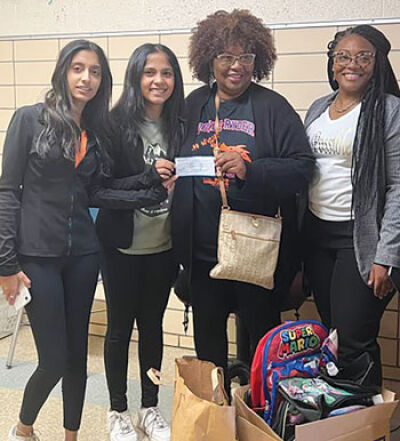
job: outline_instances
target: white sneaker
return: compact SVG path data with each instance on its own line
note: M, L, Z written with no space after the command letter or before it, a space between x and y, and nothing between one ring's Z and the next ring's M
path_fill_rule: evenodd
M110 441L138 441L138 437L136 432L133 426L132 421L130 415L128 411L121 412L113 411L108 411L108 424L110 436Z
M170 427L162 415L158 407L142 408L138 411L138 422L137 426L146 434L151 441L170 441L171 435Z
M10 429L8 437L8 441L40 441L38 436L33 432L32 435L28 436L21 436L16 434L17 426L18 425L15 425Z

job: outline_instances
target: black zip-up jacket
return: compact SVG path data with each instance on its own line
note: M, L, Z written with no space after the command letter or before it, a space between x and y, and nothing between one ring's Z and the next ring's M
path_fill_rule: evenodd
M101 171L103 169L99 147L89 132L87 154L77 169L74 162L63 157L60 145L54 145L47 157L43 160L37 153L35 147L37 139L43 128L41 115L44 104L23 107L15 112L8 129L3 152L3 171L0 181L0 275L5 276L15 274L20 270L18 255L50 257L87 254L98 251L99 247L92 219L88 210L89 205L122 209L130 209L140 206L152 205L155 201L162 201L166 196L166 191L160 186L152 191L151 195L138 194L134 189L134 183L130 180L108 180Z
M141 136L137 132L131 141L128 138L128 131L119 125L119 117L114 115L113 130L113 146L111 154L113 162L113 177L115 182L125 181L131 186L133 185L137 191L149 196L161 183L161 179L155 168L155 164L150 166L144 162L144 148ZM96 222L97 232L100 240L104 246L120 248L124 249L129 248L132 242L134 227L134 210L119 210L101 209L97 217Z
M255 144L255 157L251 163L245 163L247 169L245 181L236 180L240 193L237 200L228 200L232 209L270 216L275 216L279 205L283 219L282 233L278 265L275 277L275 290L287 289L298 267L298 234L296 210L296 194L306 188L312 176L315 162L300 118L284 97L273 91L251 82L249 89L256 129ZM191 268L193 251L193 177L178 178L175 188L172 209L172 223L173 247L177 261L186 268ZM196 155L191 151L202 109L211 94L209 87L204 86L191 93L186 100L187 123L185 140L180 152L180 156Z

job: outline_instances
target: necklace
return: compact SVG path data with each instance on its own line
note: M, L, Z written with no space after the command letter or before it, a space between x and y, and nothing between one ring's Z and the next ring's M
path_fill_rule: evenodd
M361 101L357 99L353 101L346 106L342 108L338 108L337 105L337 100L339 96L339 94L337 94L333 102L333 106L336 112L339 113L343 113L349 109L356 104L357 104Z

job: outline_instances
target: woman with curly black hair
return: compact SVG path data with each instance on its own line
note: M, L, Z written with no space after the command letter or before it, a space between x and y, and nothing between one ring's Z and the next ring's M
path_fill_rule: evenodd
M338 328L339 338L339 364L345 367L365 352L369 353L376 366L369 380L376 385L381 385L380 351L377 339L381 317L393 294L393 287L390 277L390 267L400 267L400 225L399 221L400 203L400 90L388 58L390 44L382 32L369 25L360 25L337 33L328 46L328 75L331 86L335 92L314 102L306 115L306 128L312 149L317 158L317 172L309 190L308 210L305 217L305 230L311 252L306 266L319 313L326 326Z
M250 353L254 352L259 339L271 328L280 323L279 302L280 293L286 290L296 271L296 240L297 236L295 194L308 186L313 170L314 162L300 118L286 100L278 94L253 82L268 77L277 58L271 32L259 19L244 10L235 10L230 13L223 11L216 12L200 22L190 38L190 64L196 78L208 84L192 92L186 101L187 127L185 139L180 156L213 156L216 115L219 119L219 140L224 149L216 156L215 165L223 173L229 201L232 208L239 211L275 216L280 205L283 218L283 230L274 290L270 291L255 285L228 280L211 279L208 272L217 263L217 234L221 201L217 180L200 177L186 177L177 179L173 206L173 242L178 260L190 274L191 293L194 318L194 334L196 350L200 359L212 361L226 370L228 349L226 323L230 312L237 311L250 335ZM221 102L217 113L216 100Z

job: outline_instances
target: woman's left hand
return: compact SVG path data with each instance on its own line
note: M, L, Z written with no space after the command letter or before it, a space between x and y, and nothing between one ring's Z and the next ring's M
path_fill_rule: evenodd
M222 173L230 173L236 175L239 179L244 180L246 179L246 173L247 169L244 161L240 154L236 152L224 152L220 153L216 156L215 165L221 169Z
M391 292L394 288L393 284L388 274L388 267L378 264L374 263L371 268L368 283L369 287L373 288L375 297L382 299Z
M173 176L168 179L167 179L162 182L162 185L167 191L169 195L174 189L175 185L175 183L178 177L177 175L173 175Z

